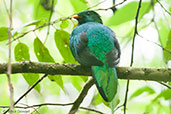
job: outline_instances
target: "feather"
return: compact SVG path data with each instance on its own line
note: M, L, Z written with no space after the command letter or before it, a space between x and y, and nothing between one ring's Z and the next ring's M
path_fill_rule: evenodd
M112 101L117 91L118 80L117 79L116 69L114 68L109 68L107 64L105 64L105 65L101 67L102 66L92 66L92 70L94 79L95 79L96 85L101 95L105 101L110 102Z

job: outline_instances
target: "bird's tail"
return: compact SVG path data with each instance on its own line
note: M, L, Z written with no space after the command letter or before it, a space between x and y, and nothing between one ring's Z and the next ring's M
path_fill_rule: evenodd
M93 76L95 80L97 88L98 88L99 92L105 101L110 102L112 101L117 91L118 82L117 77L116 69L114 68L112 68L108 67L108 64L103 65L105 66L92 66Z

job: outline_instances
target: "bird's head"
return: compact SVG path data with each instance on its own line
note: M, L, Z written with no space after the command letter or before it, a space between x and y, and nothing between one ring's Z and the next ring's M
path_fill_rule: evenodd
M90 10L87 10L83 11L79 13L78 14L73 16L73 18L77 19L79 24L80 25L87 22L94 22L101 23L102 25L102 21L99 15L99 14L94 11Z

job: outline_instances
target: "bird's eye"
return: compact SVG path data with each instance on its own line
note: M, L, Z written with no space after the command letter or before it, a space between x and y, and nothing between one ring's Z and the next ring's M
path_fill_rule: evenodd
M90 15L90 12L87 12L87 15Z

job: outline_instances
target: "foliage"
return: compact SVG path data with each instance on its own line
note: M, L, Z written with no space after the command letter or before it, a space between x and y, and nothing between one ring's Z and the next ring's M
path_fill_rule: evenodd
M22 43L19 42L15 47L14 52L16 62L17 61L30 61L29 49L26 44ZM34 84L39 78L39 75L37 74L22 74L25 79L30 86ZM35 88L39 93L40 91L40 84L38 84Z
M139 2L137 1L135 2L131 2L119 9L115 14L116 15L114 15L108 20L107 25L117 25L130 21L134 20L136 15L136 10L131 10L133 9L137 9L138 7ZM141 10L139 16L140 14L139 18L142 18L144 14L145 15L147 13L151 10L153 6L151 5L151 1L147 1L149 2L143 2L141 8ZM130 13L125 13L125 12L129 12Z
M100 10L108 7L103 4L110 3L111 0L103 2L99 5L96 5L102 1L100 0L28 0L22 1L16 0L13 4L13 17L12 40L16 39L12 44L12 62L19 61L19 62L30 61L30 62L34 61L54 63L67 63L78 64L73 58L69 48L69 40L70 34L75 26L75 21L70 16L95 5L92 9L97 11L103 19L105 24L112 28L116 33L122 47L121 64L123 66L128 66L129 64L131 54L130 52L132 39L135 25L134 23L137 11L139 0L130 1L126 1L122 4L118 5L116 11L110 15L110 10ZM169 66L169 61L171 61L171 15L164 10L171 12L171 4L170 0L160 0L160 3L163 4L164 8L155 0L147 0L142 2L138 20L138 34L143 37L136 37L135 47L134 54L135 52L134 67L164 67ZM83 87L84 83L88 80L88 77L67 77L59 75L48 76L48 78L34 88L38 92L34 92L23 100L22 103L28 105L33 101L37 103L52 102L61 103L74 101ZM133 81L130 87L129 98L128 104L135 104L128 106L128 113L157 113L154 111L157 107L159 113L169 113L171 94L170 89L162 89L164 87L154 82L145 82ZM1 6L0 11L1 16L0 21L0 62L8 62L7 51L8 53L8 14L6 11L4 2L0 1ZM38 80L40 79L41 74L22 74L23 80L19 74L16 74L16 76L12 76L12 81L14 86L15 96L14 100L16 101L18 97ZM91 91L85 99L83 103L86 106L92 107L109 114L108 102L107 104L96 91L96 87L89 90ZM3 87L0 91L0 96L5 99L0 99L0 106L9 104L8 96L7 81L4 75L0 76L0 87ZM58 107L55 109L51 107L44 106L37 109L38 112L55 114L56 113L68 113L68 108L62 107L63 108ZM120 92L118 92L117 106L121 105L124 101L124 85L125 81L120 81ZM141 94L148 93L145 97ZM140 110L131 110L132 109L138 108ZM0 108L0 114L3 109L4 108ZM117 4L122 1L117 0ZM159 88L162 88L161 92ZM28 110L32 112L32 109ZM84 111L80 111L82 114Z
M152 94L156 93L155 92L153 89L148 86L146 86L141 88L140 88L133 93L130 98L131 100L136 97L140 95L145 92L146 92L151 95Z
M8 39L8 27L0 27L0 41L3 41Z

